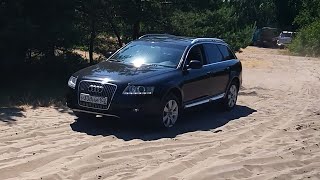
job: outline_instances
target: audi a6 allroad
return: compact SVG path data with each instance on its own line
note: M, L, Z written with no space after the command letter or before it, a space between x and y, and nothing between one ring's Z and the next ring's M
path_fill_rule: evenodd
M170 128L176 123L184 109L189 108L214 101L218 101L225 110L232 110L236 105L237 97L242 81L242 65L228 45L223 40L215 38L195 38L181 37L163 34L152 34L143 36L136 40L131 42L113 54L106 60L90 67L81 70L73 74L68 81L69 91L67 95L67 106L73 110L76 116L80 118L96 115L109 116L120 118L141 118L152 117L151 120L166 128Z

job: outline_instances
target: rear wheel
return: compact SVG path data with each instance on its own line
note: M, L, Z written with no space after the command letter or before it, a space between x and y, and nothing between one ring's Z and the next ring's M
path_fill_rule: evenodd
M239 89L238 85L234 80L229 87L229 88L225 97L223 100L223 106L224 110L225 110L229 111L233 109L236 105Z
M160 118L162 126L166 128L170 128L173 127L179 118L180 112L180 104L181 104L179 100L175 95L171 94L169 94L164 100L161 107L162 114L161 112Z

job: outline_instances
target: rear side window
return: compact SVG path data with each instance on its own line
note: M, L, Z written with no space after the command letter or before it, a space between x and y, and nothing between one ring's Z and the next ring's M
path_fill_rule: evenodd
M217 45L221 52L223 56L223 60L225 60L236 59L234 55L230 49L226 46L222 45Z
M221 62L223 59L223 57L217 46L218 45L212 44L204 44L204 46L207 56L207 60L209 64L214 63Z

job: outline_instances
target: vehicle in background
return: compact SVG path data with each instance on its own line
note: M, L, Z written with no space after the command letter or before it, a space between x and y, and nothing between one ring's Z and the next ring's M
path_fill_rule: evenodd
M293 38L295 34L294 32L286 31L282 31L279 36L277 42L277 46L282 49L283 48L284 48L291 43Z
M256 46L261 47L272 48L277 47L278 32L278 28L264 27L260 29L258 29L256 30L253 37L253 45Z

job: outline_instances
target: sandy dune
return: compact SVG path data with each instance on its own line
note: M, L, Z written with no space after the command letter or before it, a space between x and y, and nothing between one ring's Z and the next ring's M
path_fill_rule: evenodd
M250 47L237 56L243 61L244 67L243 76L244 80L237 108L228 114L214 110L214 106L205 106L188 111L175 128L168 131L164 130L147 129L140 124L136 124L134 119L130 122L120 122L116 120L99 118L95 120L77 120L67 109L51 108L0 108L0 179L153 179L206 179L210 180L223 179L320 179L320 60L316 59L281 55L278 50L262 49Z

